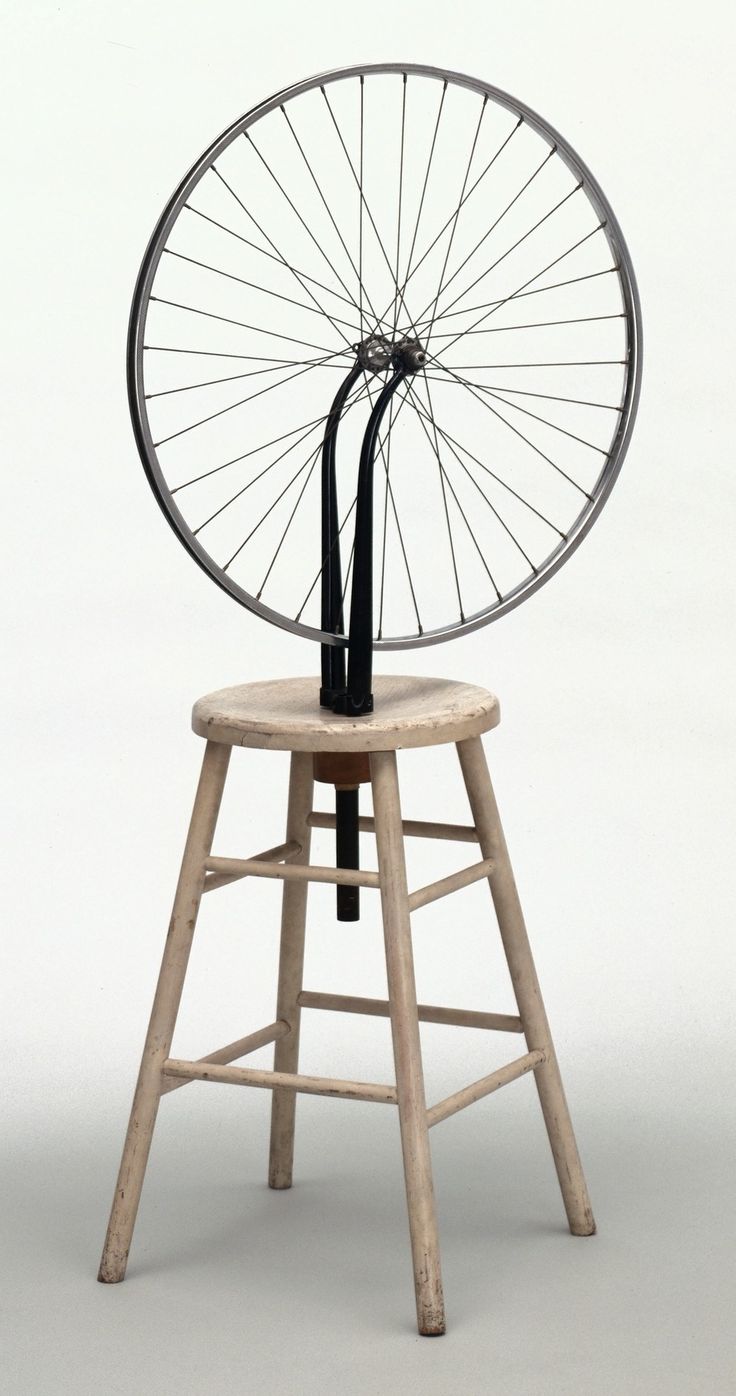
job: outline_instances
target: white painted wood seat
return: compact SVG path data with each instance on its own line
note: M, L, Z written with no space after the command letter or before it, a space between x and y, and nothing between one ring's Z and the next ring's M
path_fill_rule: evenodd
M447 679L378 675L373 682L375 709L372 714L357 718L345 717L319 707L315 700L320 681L314 677L281 679L226 688L203 697L194 705L192 723L195 733L209 740L253 748L319 752L360 752L431 746L481 735L498 724L500 715L498 699L483 688Z

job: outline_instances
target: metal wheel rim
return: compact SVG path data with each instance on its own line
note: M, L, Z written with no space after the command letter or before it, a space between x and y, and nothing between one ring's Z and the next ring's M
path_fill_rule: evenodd
M543 572L527 579L494 606L455 623L414 635L373 640L375 650L411 649L435 644L472 632L508 613L545 584L580 545L604 506L622 466L634 426L640 390L642 329L640 300L632 263L620 225L597 180L567 141L530 107L490 84L453 71L418 64L384 63L352 66L323 72L283 89L257 105L227 128L193 164L165 207L148 244L137 279L130 315L127 356L129 404L137 445L148 480L168 521L194 560L224 590L248 610L290 632L321 643L344 645L346 640L285 616L249 594L217 565L193 535L170 494L157 457L150 428L143 386L143 347L150 292L166 240L186 200L210 165L242 132L283 103L323 85L369 74L408 74L461 86L488 98L524 120L535 132L557 147L557 153L573 175L584 184L588 199L604 225L603 231L616 264L626 317L628 372L619 423L608 458L595 487L595 499L571 527L565 540L547 557Z

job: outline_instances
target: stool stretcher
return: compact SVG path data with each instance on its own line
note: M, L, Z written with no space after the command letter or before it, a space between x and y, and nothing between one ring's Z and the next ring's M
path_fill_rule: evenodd
M403 819L402 824L403 837L415 837L462 842L478 842L478 832L473 826ZM311 828L335 829L336 816L325 812L314 811L309 815L308 822ZM358 821L360 832L375 833L375 819L371 816L361 816Z
M340 1097L348 1099L397 1104L396 1087L386 1084L358 1082L303 1075L295 1073L253 1069L168 1058L162 1066L162 1074L187 1080L210 1081L216 1083L241 1085L267 1089L286 1088L302 1093Z
M238 1060L261 1047L276 1041L290 1032L290 1025L282 1020L268 1025L198 1060L200 1063L227 1064ZM188 1084L188 1079L166 1079L161 1088L161 1094L166 1094Z
M379 886L378 872L372 871L362 871L350 869L337 869L326 866L306 864L285 864L259 859L238 859L211 856L207 858L205 865L208 872L227 875L228 881L240 877L254 876L285 881L317 882L375 888Z
M251 875L275 880L317 882L377 889L380 885L378 872L309 864L292 864L278 861L285 856L296 856L303 851L300 845L289 843L280 846L255 859L241 859L210 856L206 861L207 874L204 885L204 891ZM493 860L485 859L420 888L409 895L409 910L413 911L489 876L493 866Z
M427 1111L427 1123L429 1128L523 1075L543 1065L547 1059L546 1051L540 1049L528 1053L437 1103Z
M294 840L290 841L266 850L256 855L254 859L246 861L281 863L297 856L302 852L302 845ZM237 870L229 872L218 872L210 871L206 874L203 891L207 892L241 879L249 875L246 871Z
M487 879L493 868L493 859L485 859L427 885L409 894L408 902L410 913L432 902L483 879Z
M417 1004L419 1020L432 1023L506 1032L520 1033L524 1030L520 1018L514 1015L500 1014L438 1006ZM303 990L299 996L299 1003L301 1007L390 1018L390 1003L386 1000Z

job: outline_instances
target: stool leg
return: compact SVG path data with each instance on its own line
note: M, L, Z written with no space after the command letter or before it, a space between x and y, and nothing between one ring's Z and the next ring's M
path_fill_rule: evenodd
M396 758L394 751L370 755L388 984L399 1115L415 1283L418 1328L421 1335L438 1335L446 1331L436 1215L432 1178L418 1018Z
M205 861L210 853L230 756L230 746L207 742L184 854L127 1133L98 1278L102 1283L115 1283L123 1280L160 1098L161 1066L169 1055L205 878Z
M279 971L276 1018L290 1023L290 1032L275 1043L274 1070L295 1073L298 1069L300 1018L299 994L302 990L308 882L285 882L283 887ZM268 1182L272 1189L286 1189L292 1185L296 1099L295 1090L273 1089ZM296 840L303 850L292 862L305 864L309 862L311 829L307 821L312 810L313 790L313 758L311 753L293 752L291 759L286 841Z
M495 861L489 881L505 953L529 1050L544 1049L548 1059L534 1074L571 1232L576 1235L592 1235L595 1231L595 1223L527 933L483 748L480 738L471 738L456 744L482 855Z

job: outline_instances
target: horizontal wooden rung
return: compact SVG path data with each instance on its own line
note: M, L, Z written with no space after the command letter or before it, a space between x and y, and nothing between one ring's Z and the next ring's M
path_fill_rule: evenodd
M532 1051L439 1102L427 1111L427 1123L430 1127L532 1070L536 1069L546 1061L546 1052L540 1049Z
M198 1060L198 1064L226 1064L238 1060L261 1047L273 1042L289 1033L290 1027L286 1021L278 1020ZM174 1079L173 1077L162 1083L161 1094L169 1093L186 1085L192 1078Z
M521 1020L518 1016L419 1004L418 1015L420 1021L440 1024L517 1033L523 1032ZM388 1000L384 1000L319 992L301 991L298 1000L301 1007L390 1018L390 1005Z
M397 1104L396 1086L318 1077L292 1073L244 1068L209 1063L205 1061L187 1061L176 1059L167 1059L162 1068L164 1075L187 1080L199 1080L269 1089L285 1088L304 1093L383 1103Z
M302 846L295 839L258 853L253 860L244 860L244 862L261 862L280 863L296 856L302 851ZM250 875L244 870L226 872L207 872L203 890L207 892Z
M272 863L261 859L249 859L245 860L210 856L205 863L206 870L219 874L226 874L229 878L253 876L283 880L307 881L373 888L379 887L378 872L349 869L339 869L317 865Z
M464 842L478 842L477 830L471 826L412 820L402 820L402 829L404 837L416 837ZM336 822L335 815L314 810L307 820L311 827L329 829L334 829ZM360 832L375 833L375 819L371 816L360 816L359 821Z
M485 859L477 863L427 885L409 895L409 910L413 911L436 900L472 884L477 881L488 877L493 867L493 860Z

